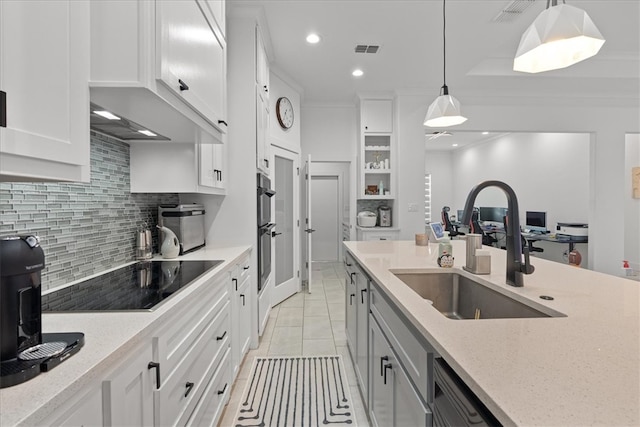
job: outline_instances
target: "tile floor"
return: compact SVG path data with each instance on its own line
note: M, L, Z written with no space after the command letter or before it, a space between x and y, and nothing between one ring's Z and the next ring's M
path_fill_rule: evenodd
M350 386L358 427L369 427L346 342L345 328L344 281L346 274L342 263L315 262L312 266L313 271L311 289L311 293L302 292L294 295L273 308L258 348L248 351L232 389L230 400L222 416L218 427L230 427L235 425L234 419L238 401L241 399L255 356L305 355L321 355L338 354L342 355Z

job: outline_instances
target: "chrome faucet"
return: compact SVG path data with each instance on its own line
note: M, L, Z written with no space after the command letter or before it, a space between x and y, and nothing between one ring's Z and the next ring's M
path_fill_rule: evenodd
M521 288L524 284L523 274L533 274L534 268L529 262L529 249L525 244L524 251L524 264L522 260L523 250L519 219L519 211L517 198L512 188L504 182L493 180L480 183L471 189L466 201L462 221L463 224L469 224L471 219L474 204L477 196L482 189L489 187L497 187L503 190L507 198L508 208L506 226L506 250L507 254L506 273L506 284Z

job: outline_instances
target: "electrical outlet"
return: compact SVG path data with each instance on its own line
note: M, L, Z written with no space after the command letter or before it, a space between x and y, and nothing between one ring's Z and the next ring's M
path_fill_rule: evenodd
M418 210L418 205L415 203L409 203L408 206L408 212L417 212Z

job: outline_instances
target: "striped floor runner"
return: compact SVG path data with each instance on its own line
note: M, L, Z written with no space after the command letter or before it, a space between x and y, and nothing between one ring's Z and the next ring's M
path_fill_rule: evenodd
M287 426L310 427L329 425L338 426L356 426L355 415L343 363L341 356L313 356L309 357L259 357L255 359L236 416L236 427L283 427Z

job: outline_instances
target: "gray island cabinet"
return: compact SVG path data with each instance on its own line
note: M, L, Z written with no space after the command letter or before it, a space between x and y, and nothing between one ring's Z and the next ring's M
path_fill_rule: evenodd
M513 425L640 425L640 387L640 288L633 281L541 259L534 260L536 272L526 277L524 287L516 288L507 285L505 280L506 260L504 251L485 247L491 255L491 274L478 276L462 270L465 260L465 241L452 241L456 265L445 271L437 265L437 245L416 246L413 241L345 241L345 260L346 336L360 391L371 423L376 426ZM480 310L476 317L449 318L440 305L420 295L400 278L448 272L496 294L495 303L507 299L518 305L529 306L535 317L520 316L484 318L491 310Z

